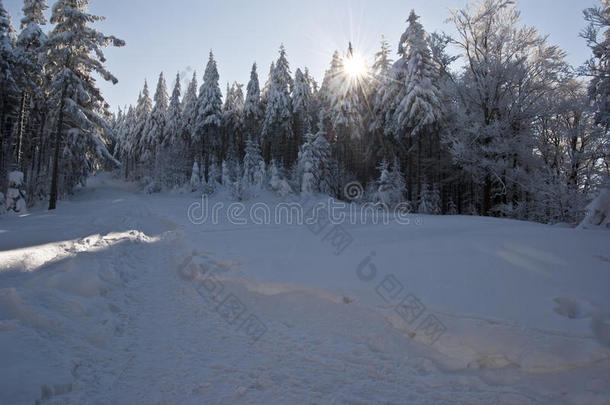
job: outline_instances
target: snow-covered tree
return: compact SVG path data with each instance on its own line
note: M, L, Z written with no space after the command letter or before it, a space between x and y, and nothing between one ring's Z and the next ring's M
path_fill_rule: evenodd
M5 180L8 155L8 143L6 140L10 136L12 128L12 122L15 112L14 106L18 105L18 95L19 91L15 77L16 62L14 52L14 30L9 13L4 8L1 0L0 1L0 137L2 141L0 143L0 174L3 185Z
M41 60L42 48L46 39L46 35L40 26L45 25L47 21L44 12L48 7L45 0L24 0L23 11L24 15L21 21L21 31L18 37L15 48L15 61L21 89L17 130L16 163L22 167L22 156L25 143L31 140L25 138L26 127L29 114L34 104L40 104L44 96L42 92L43 81Z
M260 137L260 133L264 116L263 105L262 106L256 62L254 63L250 74L250 79L247 86L246 97L244 103L243 113L244 131L246 136L254 141L259 141Z
M195 125L195 133L194 143L198 146L206 161L209 161L211 156L215 156L220 159L221 157L221 147L220 130L222 123L222 95L219 86L219 76L216 63L212 52L210 50L209 58L204 75L203 82L200 88L197 106L198 115Z
M289 140L293 137L292 124L292 106L290 94L293 85L285 50L282 44L279 51L280 55L275 65L275 68L271 75L269 87L266 96L267 103L262 131L262 137L263 151L266 161L274 159L278 162L282 162L284 166L290 165L294 158L293 154L288 149L287 145Z
M243 170L242 183L245 188L250 188L254 187L259 189L263 188L265 176L265 164L261 152L260 147L257 142L252 140L249 138L246 142L245 153L243 163Z
M402 160L408 162L412 177L415 181L417 196L421 191L421 186L423 175L422 162L425 156L423 151L424 143L429 144L435 131L434 127L441 118L441 102L439 90L437 86L438 70L434 62L429 46L428 35L419 22L419 16L412 10L408 19L408 27L402 35L399 42L398 51L400 58L394 65L393 79L391 83L392 88L388 94L392 97L388 111L392 114L388 121L389 127L393 136L404 144L404 150L412 152L401 156ZM409 190L414 186L410 185Z
M223 160L221 166L221 183L223 187L231 187L233 183L232 171L231 167L231 163L225 160Z
M584 12L585 18L589 23L582 35L587 41L589 46L593 52L593 56L586 65L588 74L592 76L589 88L590 95L594 103L596 111L596 122L606 128L606 130L610 130L610 0L602 0L600 6L587 8Z
M424 214L437 215L441 213L440 200L440 196L437 188L433 187L428 182L424 182L418 201L418 213Z
M438 73L429 48L427 34L418 20L419 16L412 10L408 19L409 25L401 37L399 44L398 52L401 58L395 68L404 70L404 86L398 94L397 105L394 118L396 127L406 129L406 136L415 136L440 119L441 110L439 92L436 82Z
M275 61L272 61L270 65L269 72L267 79L261 90L261 102L263 107L263 111L267 110L266 109L267 103L267 98L268 92L270 87L273 74L275 70Z
M176 76L175 81L166 116L166 128L164 140L165 143L171 145L176 144L183 141L184 128L184 124L182 119L181 92L180 76L178 72Z
M192 79L189 83L185 94L182 100L182 116L185 135L190 138L187 143L191 146L191 140L196 139L196 126L198 114L197 105L198 107L197 87L198 89L196 72L194 72ZM200 147L195 151L193 147L189 147L188 159L199 159L201 152Z
M289 145L289 148L295 148L300 144L306 133L312 129L311 121L312 97L310 85L305 76L300 69L297 69L295 73L294 87L292 95L294 130L294 135L292 138L293 145Z
M65 147L74 149L72 156L81 158L80 167L86 167L86 152L91 151L96 156L104 158L113 159L108 151L102 134L109 129L104 119L100 116L99 111L104 111L106 104L92 76L94 72L105 80L116 83L117 79L105 68L102 48L108 46L123 46L125 42L115 37L105 35L88 25L104 19L87 12L88 0L59 0L53 5L51 23L55 25L45 44L45 54L46 68L51 78L51 88L52 96L58 106L55 127L55 139L52 180L50 194L49 209L55 209L58 195L59 163L64 127L69 124L72 143L66 143ZM69 188L74 184L64 184Z
M595 227L610 228L610 189L604 188L599 194L587 207L587 213L580 225L581 228Z
M330 195L334 192L336 180L333 175L332 167L333 165L331 147L326 138L323 126L320 124L321 129L315 135L310 133L306 134L304 143L301 147L299 154L298 165L298 174L301 180L299 185L301 192L306 194L319 193Z
M190 136L186 130L182 112L181 99L180 101L181 92L180 75L177 73L168 109L166 119L166 126L164 142L164 156L162 157L163 167L163 175L167 186L175 186L184 184L187 178L186 175L188 171L188 155Z
M24 188L24 177L22 172L18 171L11 171L8 176L8 187L6 201L6 210L9 212L14 212L20 214L27 213L26 200L26 194Z
M243 128L243 118L244 98L242 89L243 85L235 82L229 87L227 84L227 92L224 103L222 120L223 124L222 154L225 155L229 148L232 148L236 151L237 157L243 156L244 151Z
M220 177L220 173L217 161L213 155L208 166L208 174L207 187L211 194L217 189L220 183L219 181Z
M392 85L392 79L391 75L393 63L390 46L386 39L382 36L380 49L375 55L374 61L371 72L372 84L369 88L369 93L368 97L371 110L370 118L368 129L369 138L367 138L365 159L370 169L374 168L376 163L389 154L387 142L383 135L387 125L386 116L389 100L386 96Z
M300 188L301 193L308 194L314 193L318 191L318 182L316 170L319 163L316 159L313 149L313 145L315 138L314 134L308 133L305 137L305 142L302 146L299 155L299 166L301 167L302 177Z
M275 160L272 160L269 165L268 174L269 172L269 179L268 184L270 189L278 196L283 197L292 193L292 189L283 175Z
M154 107L149 115L144 129L143 140L144 149L142 157L145 165L149 170L148 174L152 175L154 179L159 179L160 175L160 160L157 152L163 143L165 138L167 109L168 109L168 100L167 89L163 73L161 73L159 77L154 97Z
M535 193L536 189L524 187L539 162L532 160L533 142L531 126L535 117L545 113L540 101L554 92L555 86L566 69L563 52L557 47L548 45L546 39L533 28L519 26L520 14L511 1L499 0L485 0L471 4L464 10L451 10L451 19L459 35L452 42L463 51L466 61L457 91L456 104L457 109L455 131L446 139L454 162L473 177L473 181L482 188L481 206L483 215L491 215L504 201L515 205L528 198L527 193Z
M391 208L404 201L404 196L406 189L404 178L399 165L398 159L395 158L391 169L387 160L383 159L378 168L380 174L377 183L376 201L382 203Z
M196 161L195 161L192 168L190 182L191 191L196 191L201 187L201 183L202 183L200 174L199 167Z

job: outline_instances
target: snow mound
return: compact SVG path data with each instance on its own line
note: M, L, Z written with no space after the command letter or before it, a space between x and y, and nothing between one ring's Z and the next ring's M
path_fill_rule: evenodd
M581 223L579 227L584 228L597 227L606 228L610 228L610 189L607 188L601 191L598 197L595 198L587 207L587 215Z

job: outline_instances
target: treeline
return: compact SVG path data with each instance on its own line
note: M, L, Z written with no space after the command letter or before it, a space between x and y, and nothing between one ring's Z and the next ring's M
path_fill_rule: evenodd
M17 114L3 113L3 124L12 141L2 153L2 162L16 161L25 175L29 201L48 195L49 166L60 161L59 194L69 193L92 170L113 159L119 161L121 174L127 179L142 182L150 192L171 188L186 188L211 193L221 188L230 189L235 199L247 198L268 187L283 195L291 192L320 193L343 199L346 185L356 180L367 187L363 199L393 205L404 201L420 213L493 215L547 222L578 222L586 204L609 181L610 75L608 61L610 45L610 2L584 11L588 25L581 34L592 49L593 58L577 70L565 62L565 53L532 28L523 26L512 0L481 0L448 15L458 34L454 38L426 31L412 11L395 53L384 38L371 66L362 66L361 58L350 44L343 53L335 52L321 84L316 82L305 67L292 73L283 45L262 86L254 63L246 89L237 82L227 87L223 99L216 64L211 51L200 88L196 73L185 90L180 87L182 79L177 75L170 95L162 73L152 97L146 82L135 105L124 108L106 124L101 119L84 128L77 122L58 133L57 141L48 135L58 120L58 111L71 112L71 101L62 107L46 98L39 113L31 91L26 102L6 103ZM102 117L106 109L97 90L92 92L98 103L90 110ZM45 63L36 89L49 89ZM447 52L448 45L458 50L457 57ZM56 160L49 151L62 151ZM87 3L67 0L58 3Z

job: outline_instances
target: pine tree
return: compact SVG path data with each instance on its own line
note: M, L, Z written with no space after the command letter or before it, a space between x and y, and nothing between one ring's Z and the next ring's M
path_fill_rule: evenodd
M441 213L440 202L440 196L437 188L433 187L428 183L424 182L420 196L418 202L418 213L424 214L437 215Z
M275 61L272 61L270 65L269 73L266 81L262 89L261 90L261 102L263 107L263 111L267 110L266 109L267 103L268 90L269 91L271 84L273 73L275 70Z
M175 78L175 82L168 108L166 118L166 133L164 139L164 143L171 145L177 145L184 141L184 126L182 118L181 93L180 75L178 73Z
M395 68L403 71L397 75L403 82L394 84L400 88L395 92L396 96L394 100L395 105L391 123L399 139L406 143L407 150L412 150L412 142L415 142L415 170L410 170L409 173L415 173L417 196L421 191L421 186L423 175L422 162L425 157L423 149L425 144L429 144L434 130L433 126L441 119L441 107L440 94L437 84L438 72L429 47L428 36L419 22L419 16L412 10L408 19L409 25L401 37L399 44L398 52L401 57ZM405 156L410 166L412 161L411 157Z
M17 103L19 89L15 77L16 62L14 52L14 30L9 14L4 8L0 0L0 177L3 187L6 176L9 143L15 111L14 107Z
M165 146L163 159L166 184L170 186L174 186L184 184L187 178L188 166L188 155L190 136L186 131L185 124L183 121L182 108L180 99L181 93L180 75L177 73L167 113L166 122L166 135L164 141Z
M161 163L159 153L158 153L164 141L166 134L166 120L168 105L168 99L166 83L162 72L159 77L154 97L154 106L147 120L144 132L144 146L145 150L143 156L145 163L149 170L149 172L155 180L159 180L161 175Z
M265 164L258 143L250 139L246 141L245 153L243 163L243 172L242 181L244 188L251 188L253 187L261 189L264 183L265 173Z
M377 188L376 201L386 205L387 207L391 208L404 201L404 196L406 189L404 177L400 169L399 163L397 158L395 158L392 168L390 169L388 161L384 158L378 167L379 173L380 173L377 182Z
M208 167L208 176L207 187L212 194L218 187L219 183L220 174L216 158L212 156L210 163Z
M245 99L243 111L243 118L245 135L254 141L259 141L260 137L260 133L264 116L263 106L261 100L257 70L257 65L254 63L251 70L250 79L247 86L246 98Z
M231 147L235 149L238 157L243 156L244 151L243 128L243 116L244 100L243 96L242 85L235 82L230 88L227 84L227 94L225 99L225 103L223 107L223 139L222 152L223 156Z
M292 109L290 93L292 85L292 81L286 57L285 49L282 44L279 51L280 55L271 74L269 89L267 93L267 103L262 131L263 149L266 162L274 159L278 162L282 162L284 166L289 166L292 162L294 158L287 146L288 140L293 137L292 124Z
M51 21L55 25L45 45L47 67L51 81L52 96L58 104L55 134L55 144L49 209L55 209L58 195L59 161L64 125L69 122L71 138L83 146L78 154L91 150L101 157L112 159L106 147L102 134L108 128L98 111L103 111L106 105L100 91L96 87L91 73L95 72L105 80L116 84L117 80L104 66L105 59L101 48L108 46L124 46L124 41L112 36L106 36L87 25L104 19L87 12L88 0L59 0L53 5ZM76 147L67 143L66 147Z
M305 76L300 69L296 69L295 76L292 105L293 104L294 135L293 140L294 145L290 145L291 148L296 148L301 142L307 132L312 130L311 121L312 97L310 85Z
M16 64L20 81L19 85L21 89L17 131L16 163L20 166L25 166L22 161L24 146L31 139L25 139L26 125L34 103L41 105L44 98L41 90L43 85L42 68L40 57L46 37L40 26L46 24L46 19L43 13L48 7L45 0L25 0L23 8L24 16L21 21L21 31L16 42L15 53Z
M134 177L139 178L144 174L143 164L146 165L145 155L147 150L146 137L147 125L153 106L146 79L143 88L139 96L135 110L135 119L133 125L133 138L132 165L136 172Z
M315 136L309 132L305 137L305 142L302 146L299 155L299 167L301 167L302 177L300 188L301 193L308 194L314 193L318 191L318 187L316 171L318 163L314 154L313 147Z
M398 97L398 107L394 118L398 127L407 128L411 136L416 136L428 126L434 124L440 117L440 106L439 91L436 84L437 74L437 69L432 58L427 39L427 35L422 26L418 21L419 17L412 10L408 20L409 26L400 39L398 52L402 57L401 61L405 70L404 87Z
M383 135L387 124L386 119L386 112L388 109L388 99L387 94L392 85L392 80L391 73L393 62L390 56L391 52L390 47L386 39L382 36L380 51L376 52L371 74L373 84L370 88L370 93L368 97L371 108L370 120L368 125L369 133L369 138L366 143L366 153L365 157L367 164L367 172L375 168L375 163L379 161L385 156L389 154L389 147L388 143Z
M320 123L320 130L315 135L310 133L306 134L304 143L301 147L299 154L297 173L301 180L299 185L301 192L306 194L319 193L331 195L335 188L333 183L331 147L326 139L323 126Z
M189 137L188 143L189 149L187 156L189 160L199 159L201 151L200 149L195 150L193 146L193 140L197 140L196 130L196 126L198 114L197 106L198 104L197 89L198 87L196 73L194 71L192 79L189 83L185 94L182 100L182 114L185 136Z
M610 0L601 0L601 6L588 8L584 11L585 19L590 23L582 34L587 41L589 46L593 52L593 58L586 64L588 74L593 77L589 85L589 92L595 106L596 112L596 122L605 127L606 130L610 130Z
M292 190L275 161L276 160L272 160L269 165L269 180L268 184L271 190L275 192L277 196L283 197L292 193Z
M215 60L212 52L210 51L209 58L204 75L204 81L200 88L197 109L198 113L195 125L195 132L196 138L194 139L195 145L198 145L201 154L207 163L211 156L215 156L220 160L222 156L221 149L220 131L222 123L222 95L218 84L219 76Z
M201 179L200 174L199 167L196 161L195 161L192 168L190 181L191 191L197 191L201 185Z

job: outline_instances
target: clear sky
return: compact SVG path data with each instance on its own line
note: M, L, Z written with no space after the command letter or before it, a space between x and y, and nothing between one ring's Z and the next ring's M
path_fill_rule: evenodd
M177 72L190 79L195 68L200 83L210 48L214 53L218 64L222 91L228 82L247 83L252 62L257 61L261 86L265 82L271 61L277 58L277 51L281 42L285 45L292 72L298 67L308 67L316 79L321 80L334 49L345 50L350 39L360 52L369 57L376 51L382 34L386 36L395 52L399 37L406 27L405 21L413 8L420 17L426 31L444 31L450 34L454 32L450 24L445 23L450 8L463 8L467 0L199 0L91 0L90 9L93 13L105 16L108 20L96 26L105 33L117 36L127 41L127 47L106 50L108 68L120 79L116 86L100 82L103 93L114 109L119 105L134 103L146 77L153 92L159 72L164 71L170 87ZM561 46L568 54L568 62L580 66L589 56L589 49L578 35L585 25L581 9L600 3L598 0L521 0L518 4L524 24L536 26L541 33L549 35L550 42ZM3 0L5 7L12 13L16 28L21 17L22 0Z

